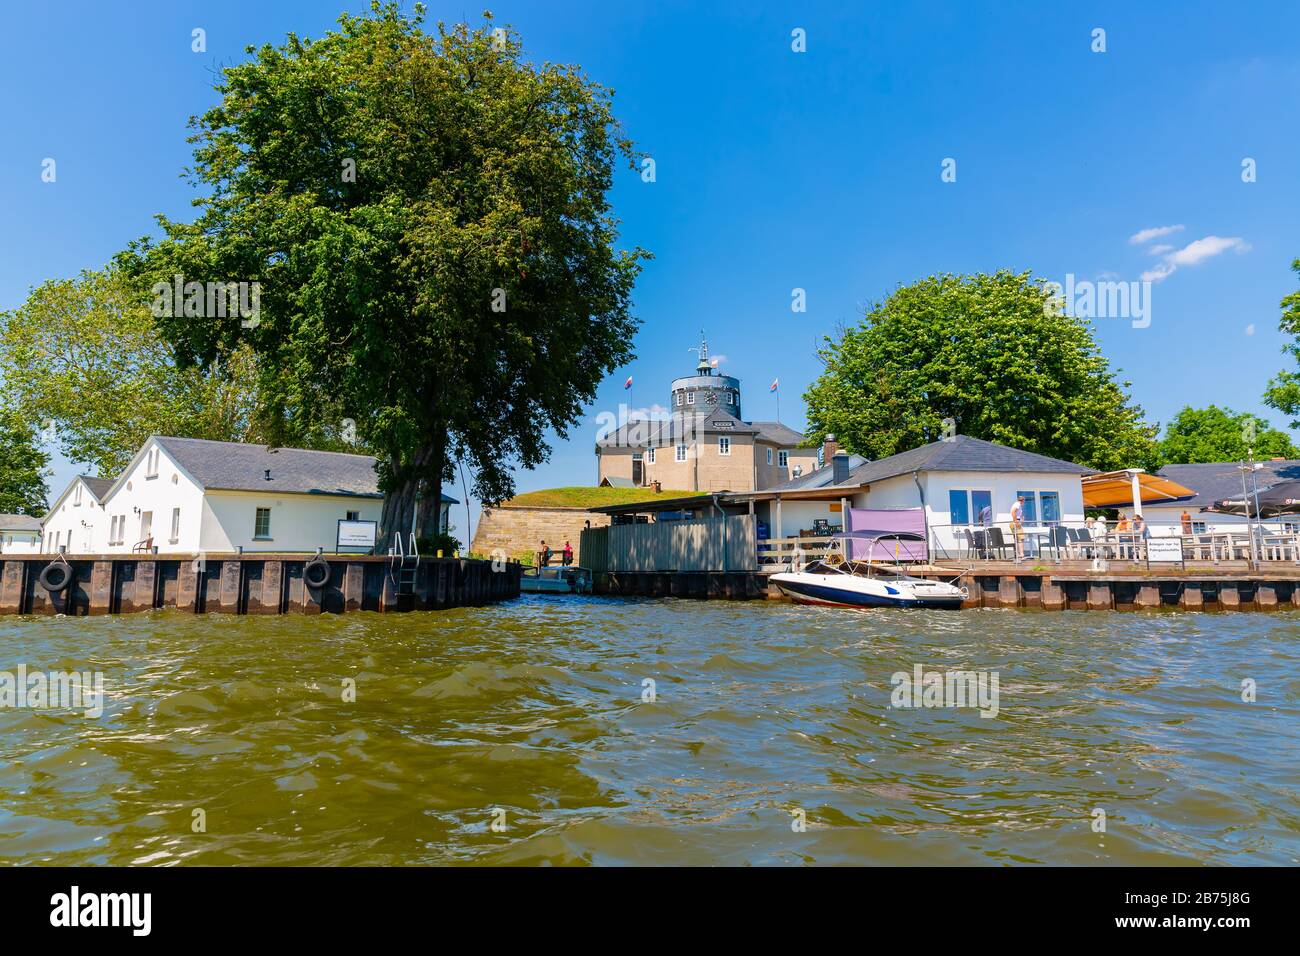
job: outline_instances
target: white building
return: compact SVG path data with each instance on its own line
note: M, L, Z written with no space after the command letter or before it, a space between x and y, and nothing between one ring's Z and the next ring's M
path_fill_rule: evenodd
M334 551L339 520L380 521L383 503L372 456L157 436L147 441L120 476L101 492L96 479L78 478L69 486L44 521L44 547L51 554L64 547L69 553L125 553L156 548L159 554L238 551L287 552ZM443 495L441 521L446 529L453 498Z
M11 514L0 514L0 554L31 554L40 553L41 530L40 519L31 516Z
M41 551L57 554L62 548L70 553L95 553L97 539L95 529L106 524L102 503L103 497L115 483L111 480L78 475L68 486L55 502L41 523L42 541Z
M919 510L932 543L953 555L964 551L961 530L990 524L1009 526L1011 506L1023 496L1025 526L1060 523L1079 524L1085 519L1081 478L1090 468L960 434L882 459L858 464L842 452L828 454L831 464L802 478L765 491L754 498L766 500L767 508L756 508L772 538L792 537L814 529L814 521L825 520L830 528L843 527L843 507L889 511Z

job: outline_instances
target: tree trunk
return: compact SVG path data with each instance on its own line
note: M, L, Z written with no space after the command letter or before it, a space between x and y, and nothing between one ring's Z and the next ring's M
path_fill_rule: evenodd
M404 549L406 545L406 536L411 527L416 505L416 496L419 483L414 479L408 479L385 495L380 525L381 533L377 546L377 554L387 554L398 536L402 537Z
M429 540L437 537L441 532L441 504L446 445L445 438L440 437L436 439L431 447L426 471L427 479L422 486L423 494L418 504L418 537L423 540Z

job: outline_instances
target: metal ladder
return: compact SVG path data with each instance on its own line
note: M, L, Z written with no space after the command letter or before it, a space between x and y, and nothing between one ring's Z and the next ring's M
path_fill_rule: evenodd
M389 552L389 576L393 581L397 595L413 595L416 576L420 562L420 556L415 535L413 531L409 535L409 551L405 550L402 535L396 535Z

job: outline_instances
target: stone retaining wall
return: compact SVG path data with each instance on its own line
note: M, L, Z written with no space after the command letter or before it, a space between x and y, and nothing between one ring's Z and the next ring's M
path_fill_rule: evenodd
M610 516L577 508L546 508L503 505L491 510L484 509L474 535L471 552L486 556L500 550L512 558L527 554L529 563L544 539L555 552L562 551L566 539L572 545L574 552L574 564L581 564L580 537L582 529L587 526L600 527L610 524Z

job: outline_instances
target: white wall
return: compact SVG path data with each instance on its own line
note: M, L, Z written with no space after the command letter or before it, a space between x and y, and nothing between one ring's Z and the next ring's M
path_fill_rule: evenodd
M356 511L360 520L379 520L382 513L383 499L342 496L274 493L209 491L202 503L201 533L196 550L208 552L231 552L241 547L249 551L304 552L324 548L332 551L336 543L337 521L345 518L348 511ZM261 507L271 511L269 541L254 538L256 512Z
M149 454L142 455L125 473L126 478L106 500L95 533L96 553L126 553L146 537L141 526L145 513L151 513L151 535L159 553L195 553L199 550L200 518L203 492L160 447L155 477L149 474ZM109 544L113 516L125 517L125 531L120 544ZM179 533L174 541L171 536L173 509L180 509Z
M40 532L19 530L0 531L0 554L32 554L41 553Z
M58 547L65 547L68 553L98 553L107 539L107 529L108 519L102 507L96 503L93 494L81 479L77 477L43 522L41 548L44 553L57 553Z
M1007 524L1010 520L1010 509L1020 491L1055 492L1059 495L1062 520L1074 524L1082 523L1084 516L1080 476L1053 473L943 472L923 472L918 476L923 489L927 523L934 541L951 553L963 547L950 525L949 492L955 490L991 492L994 524ZM913 508L922 505L922 495L911 473L872 483L868 492L853 496L853 507L878 509ZM978 517L971 514L972 522Z

